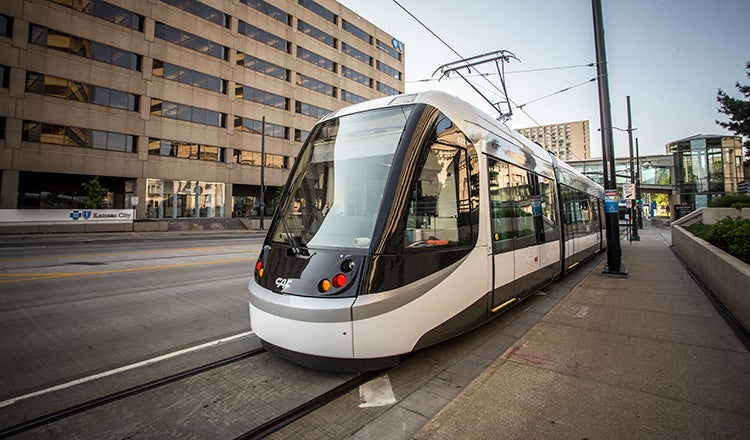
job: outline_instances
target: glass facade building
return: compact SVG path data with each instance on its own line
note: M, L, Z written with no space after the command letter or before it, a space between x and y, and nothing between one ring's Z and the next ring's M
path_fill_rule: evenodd
M670 195L670 204L687 206L692 210L707 206L712 199L728 194L737 193L739 186L744 180L742 139L737 136L700 134L666 144L667 155L640 156L639 160L640 167L634 170L639 179L642 194L666 193ZM603 185L603 164L601 158L567 162L573 167L597 182ZM630 175L631 163L630 158L615 158L617 188L621 190L622 184L631 181ZM637 161L633 158L633 168Z
M736 193L738 189L737 185L744 180L743 165L743 154L741 137L736 136L714 135L697 135L671 142L667 146L668 151L675 156L675 183L679 198L678 203L690 205L695 209L706 206L713 199L726 194Z

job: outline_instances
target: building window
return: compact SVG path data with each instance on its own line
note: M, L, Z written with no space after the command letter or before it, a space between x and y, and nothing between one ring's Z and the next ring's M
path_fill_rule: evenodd
M52 0L53 2L96 17L143 33L143 16L101 0L88 0L84 1L64 0Z
M222 60L228 60L229 48L207 39L173 27L163 23L157 22L155 26L155 37L159 38L164 40Z
M239 84L236 87L235 95L236 97L277 108L285 110L289 110L289 99L282 96Z
M367 98L358 95L347 91L342 89L341 94L341 98L343 101L355 104L367 101Z
M310 133L310 131L295 129L294 141L299 142L303 142L309 137Z
M227 81L217 77L154 59L153 64L153 75L157 77L162 77L169 80L175 81L194 86L221 93L226 93Z
M376 86L376 90L377 90L387 95L396 95L401 93L401 92L394 88L380 82L377 82Z
M401 61L401 53L396 49L390 45L386 43L376 39L376 47L386 53L390 56L399 61Z
M226 114L210 110L205 109L158 99L152 97L151 102L151 115L197 123L218 127L226 127Z
M336 72L336 68L337 64L333 61L329 59L305 49L297 45L297 57L317 66L331 71Z
M25 91L59 98L133 111L139 111L139 96L131 93L88 84L33 72L27 72Z
M149 142L148 147L150 155L164 156L188 159L217 162L223 162L225 149L221 147L198 144L193 143L153 138L149 138Z
M234 149L234 162L243 165L261 166L261 152L240 150ZM288 164L287 157L279 155L265 153L265 167L285 169L288 168Z
M146 218L153 218L224 217L224 207L225 184L216 182L177 180L146 179L147 190L146 195Z
M369 77L345 66L342 66L342 75L346 78L350 79L364 85L368 87L372 87L372 79Z
M301 32L316 40L317 40L329 46L336 48L337 44L337 39L331 35L321 30L306 23L299 19L297 29Z
M297 74L296 84L300 86L323 94L329 96L336 97L337 92L337 88L324 82L318 80L301 74Z
M219 10L195 0L161 0L161 1L204 19L208 21L226 28L229 28L230 22L230 16Z
M262 0L240 0L240 3L244 4L280 22L291 26L291 15L280 9Z
M376 62L377 69L383 72L396 79L400 80L401 78L401 72L395 69L380 61Z
M238 32L243 35L287 53L291 53L291 43L286 40L268 32L245 22L239 20L238 27Z
M308 9L318 15L322 17L326 20L331 22L337 25L337 17L334 13L312 0L298 0L298 4Z
M361 51L347 44L342 42L342 51L346 54L368 65L372 65L372 57Z
M0 65L0 87L4 88L8 88L9 84L9 80L10 66Z
M360 28L344 19L342 19L342 28L356 37L369 44L372 44L373 37L371 35Z
M12 17L0 13L0 36L11 38L12 36L12 25L13 21Z
M283 67L250 55L238 52L236 62L237 65L241 65L252 70L286 81L290 81L290 70Z
M141 56L134 53L100 43L74 36L41 26L34 24L30 24L29 43L98 61L136 71L140 71L141 60Z
M132 135L73 127L45 123L34 121L23 121L22 140L32 142L69 146L74 146L114 151L131 152L136 152L137 137Z
M0 139L5 139L6 125L7 121L6 117L0 117Z
M330 110L326 109L299 101L295 101L295 109L296 113L297 113L313 117L319 119L332 112Z
M263 130L263 125L262 121L236 116L234 124L235 130L254 134L261 135ZM284 126L266 122L265 127L265 135L271 137L282 139L288 139L289 133L289 128Z

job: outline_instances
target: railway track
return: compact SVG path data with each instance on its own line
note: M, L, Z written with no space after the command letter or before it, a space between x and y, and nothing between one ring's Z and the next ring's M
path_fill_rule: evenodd
M332 402L350 391L382 374L384 371L372 371L358 375L321 395L302 404L284 413L237 437L236 440L250 440L264 438L323 406Z
M40 416L9 427L0 429L0 439L11 437L49 425L67 418L86 413L100 407L177 382L223 367L266 353L266 349L258 348L219 360L113 393ZM312 398L306 400L302 403L248 430L235 438L245 440L263 438L289 425L299 419L324 406L383 373L383 371L374 371L357 375Z
M0 429L0 439L5 438L38 428L65 418L91 410L117 401L126 398L181 380L261 354L267 352L262 347L193 368L139 385L132 387L56 411L32 419L9 427Z

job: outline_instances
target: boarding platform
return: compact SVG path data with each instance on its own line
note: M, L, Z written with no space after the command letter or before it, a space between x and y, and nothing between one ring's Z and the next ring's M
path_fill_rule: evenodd
M622 261L628 271L627 279L603 275L604 261L510 348L505 352L416 434L417 439L491 438L558 439L689 439L745 439L750 431L750 352L671 251L669 229L646 228L640 231L640 241L622 241Z

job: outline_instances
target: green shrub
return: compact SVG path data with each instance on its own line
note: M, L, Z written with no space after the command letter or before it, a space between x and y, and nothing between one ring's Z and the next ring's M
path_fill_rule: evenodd
M710 207L733 207L737 209L740 209L744 207L750 207L750 195L746 194L737 194L733 195L726 195L712 200L708 205Z
M708 240L708 235L712 226L701 223L696 223L686 227L692 234L705 240Z
M705 225L701 223L692 225L687 228L690 232L697 236L706 240L736 257L750 264L750 219L737 216L724 218L713 225Z

